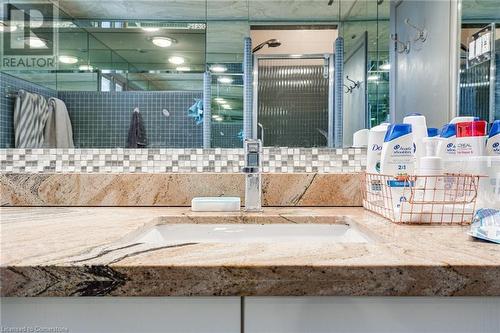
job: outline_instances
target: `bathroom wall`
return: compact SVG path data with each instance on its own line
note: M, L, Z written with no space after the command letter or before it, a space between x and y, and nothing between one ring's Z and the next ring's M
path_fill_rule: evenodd
M426 115L428 127L440 127L456 114L457 105L458 78L458 5L457 0L431 1L404 0L397 2L391 2L391 13L390 18L391 34L397 34L398 39L404 42L410 41L410 49L408 53L394 52L394 43L391 43L391 116L393 121L400 122L406 114L416 112ZM424 28L428 33L425 42L416 41L417 30L404 23L407 18L412 25Z
M9 96L12 93L14 93L21 89L40 94L48 98L53 97L57 97L57 91L19 79L9 75L0 72L0 92L1 90L0 99L0 148L10 148L14 147L13 113L15 101L15 97Z
M176 91L148 92L137 91L131 92L82 92L62 91L58 95L66 104L69 112L73 127L75 146L79 148L105 148L126 147L128 129L134 108L138 106L144 121L148 143L147 147L170 147L175 148L202 147L202 124L197 125L193 118L187 116L187 109L198 99L202 99L202 93L197 91ZM169 116L167 117L162 113L164 109L168 110Z
M368 38L367 31L361 35L349 54L345 56L344 65L344 84L354 88L354 83L350 82L346 77L354 81L359 82L359 87L355 88L348 92L344 92L343 130L343 142L345 146L352 146L353 142L353 134L357 131L364 128L368 128L367 120L367 104L366 100L367 94L367 48Z

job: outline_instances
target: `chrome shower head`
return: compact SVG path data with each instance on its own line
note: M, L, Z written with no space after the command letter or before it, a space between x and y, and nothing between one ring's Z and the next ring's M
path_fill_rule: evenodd
M278 39L273 39L270 39L260 44L253 48L252 53L254 53L262 48L267 45L269 47L278 47L282 44L281 43Z
M270 39L266 42L269 48L270 47L278 47L282 44L281 43L278 39Z

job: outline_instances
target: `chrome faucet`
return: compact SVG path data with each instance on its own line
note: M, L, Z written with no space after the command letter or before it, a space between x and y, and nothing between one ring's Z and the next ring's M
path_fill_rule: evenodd
M262 211L261 198L261 173L260 169L261 163L261 155L262 145L261 140L257 139L244 139L245 165L242 171L245 173L245 211L256 212Z

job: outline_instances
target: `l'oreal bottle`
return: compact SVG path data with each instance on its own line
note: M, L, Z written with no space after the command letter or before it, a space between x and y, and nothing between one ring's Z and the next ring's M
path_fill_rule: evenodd
M486 121L476 120L478 121L464 122L460 122L456 124L456 137L456 153L458 159L468 157L483 156L485 152L486 138L486 129L487 125Z

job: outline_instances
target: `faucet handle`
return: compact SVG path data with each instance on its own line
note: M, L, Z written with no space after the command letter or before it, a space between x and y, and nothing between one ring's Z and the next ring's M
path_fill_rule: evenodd
M244 143L245 161L245 167L243 172L248 172L244 170L253 170L249 172L258 172L261 163L260 158L262 147L261 140L257 139L245 139Z
M259 167L243 167L242 170L243 173L258 173L259 171Z

